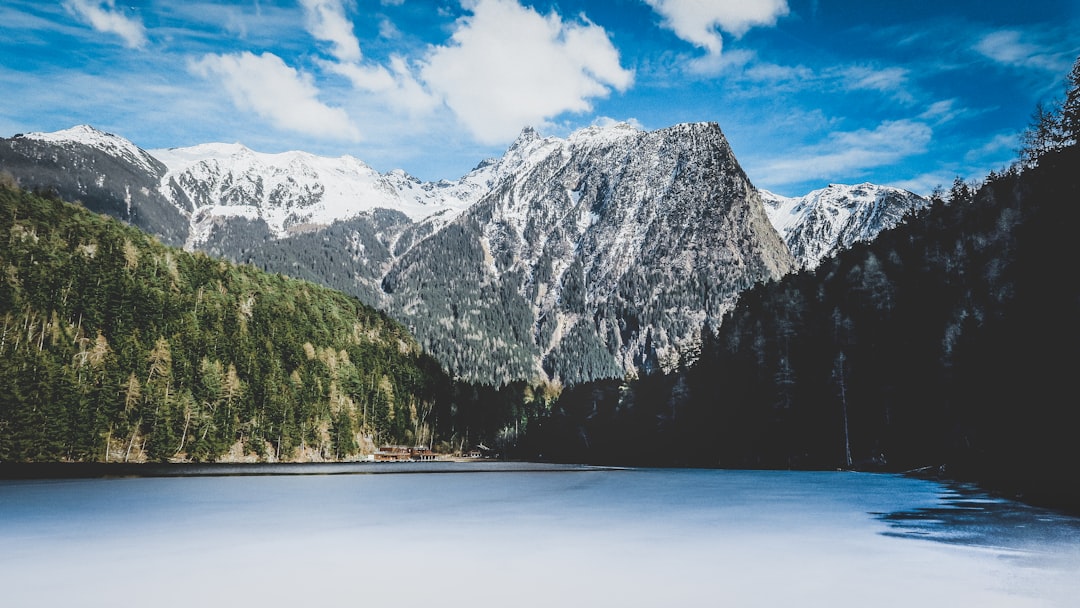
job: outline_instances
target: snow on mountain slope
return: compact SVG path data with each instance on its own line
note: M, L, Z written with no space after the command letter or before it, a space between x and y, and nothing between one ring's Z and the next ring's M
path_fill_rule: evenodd
M106 214L155 234L167 244L181 245L188 236L188 218L156 190L166 168L162 163L124 138L104 132L84 124L65 130L51 133L27 133L0 140L0 169L16 177L25 189L41 188L54 192L66 200L77 201L92 211Z
M400 170L383 175L354 157L327 158L297 151L274 154L257 153L239 144L212 143L190 147L151 151L169 169L161 181L161 192L173 202L190 201L193 228L189 246L196 246L207 237L214 221L233 216L264 219L276 236L281 237L313 225L322 226L380 208L400 211L416 221L439 213L446 219L454 216L476 200L485 186L485 172L481 169L457 182L423 183Z
M929 205L928 199L901 189L864 183L857 185L830 185L801 197L784 197L765 190L759 190L770 221L783 238L800 267L813 269L824 258L861 241L872 240L879 232L894 227L906 214Z
M37 132L24 134L20 137L32 140L60 144L71 143L80 144L100 151L104 153L127 161L151 174L157 174L161 169L160 164L149 154L129 141L121 137L101 131L89 125L79 125L69 129L47 133Z

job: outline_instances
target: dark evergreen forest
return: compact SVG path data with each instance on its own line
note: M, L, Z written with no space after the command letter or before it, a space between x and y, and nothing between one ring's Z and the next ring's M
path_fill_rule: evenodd
M669 375L650 375L636 380L591 382L564 390L550 416L535 421L518 447L522 456L601 463L778 468L845 468L899 471L921 470L979 482L1028 499L1080 510L1080 406L1074 384L1080 363L1080 295L1074 232L1080 224L1080 152L1075 121L1080 104L1080 62L1076 63L1065 102L1049 112L1041 108L1025 138L1023 161L974 188L958 179L949 192L937 195L932 206L870 242L855 246L813 270L749 289L724 319L718 332L703 331L698 362Z

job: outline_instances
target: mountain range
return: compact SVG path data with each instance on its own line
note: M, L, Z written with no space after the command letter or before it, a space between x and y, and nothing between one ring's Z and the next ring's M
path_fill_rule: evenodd
M870 241L883 230L896 226L907 215L926 207L929 202L925 198L904 190L864 183L856 185L843 185L831 184L826 188L815 190L801 197L784 197L765 190L760 191L769 219L782 236L790 251L802 268L815 269L825 257L832 256L858 242Z
M353 157L325 158L301 152L262 154L235 143L146 151L126 139L83 125L59 132L22 134L0 141L0 167L26 188L50 190L158 236L162 241L325 284L386 310L409 327L426 350L458 377L490 383L541 378L564 384L673 369L692 360L703 328L715 328L744 289L820 263L822 258L892 226L929 201L910 192L871 184L833 185L798 198L786 198L755 188L740 166L720 128L715 123L693 123L647 132L626 124L583 129L566 138L544 137L527 127L501 158L484 160L458 181L423 182L399 170L381 173Z

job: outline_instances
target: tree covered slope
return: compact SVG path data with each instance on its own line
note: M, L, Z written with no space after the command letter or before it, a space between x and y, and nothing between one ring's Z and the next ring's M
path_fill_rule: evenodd
M27 193L9 183L0 186L0 461L287 460L350 458L382 441L417 441L429 430L423 415L434 407L436 388L448 380L401 325L350 297L323 287L169 247L131 227L54 198Z

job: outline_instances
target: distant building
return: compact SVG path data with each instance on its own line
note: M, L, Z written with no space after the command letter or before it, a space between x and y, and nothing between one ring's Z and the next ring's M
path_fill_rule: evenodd
M482 443L481 443L471 449L467 454L469 458L497 458L501 455L493 449L488 447Z
M392 446L382 446L374 455L373 460L377 462L424 461L433 461L438 459L439 455L426 446L415 446L411 447L407 446L394 445Z

